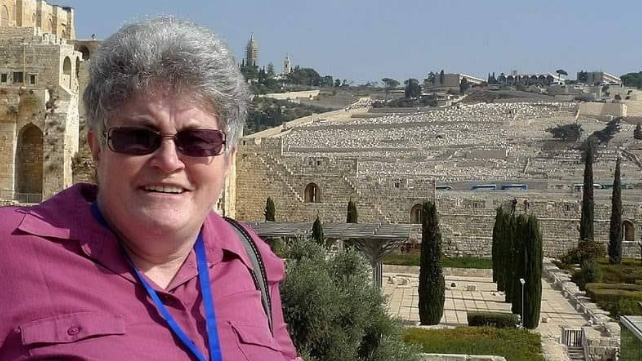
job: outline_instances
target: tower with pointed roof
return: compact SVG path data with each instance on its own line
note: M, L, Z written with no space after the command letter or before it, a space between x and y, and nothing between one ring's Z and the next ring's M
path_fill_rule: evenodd
M258 52L259 50L258 45L253 36L253 33L251 33L251 36L246 47L246 60L245 64L248 66L258 66Z
M286 54L286 57L284 61L284 67L283 74L286 75L290 73L291 73L292 70L291 61L289 57L290 56Z

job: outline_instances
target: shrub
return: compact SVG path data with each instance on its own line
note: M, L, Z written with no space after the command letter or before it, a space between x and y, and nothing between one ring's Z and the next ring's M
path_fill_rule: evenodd
M306 361L325 361L344 360L348 361L417 360L414 348L405 344L400 337L403 329L400 323L386 313L384 296L373 287L369 277L370 271L363 259L356 251L340 252L330 258L322 246L305 240L296 240L289 245L287 267L288 274L281 287L284 317L295 345Z
M641 301L633 298L621 298L618 304L618 315L633 315L642 316L642 308L639 303Z
M582 263L582 266L580 270L573 273L571 280L578 285L581 290L584 290L587 283L593 283L599 281L599 270L597 264L594 260L590 260Z
M515 328L518 322L518 316L514 314L494 312L468 312L467 317L469 327L470 326L482 327L486 326L500 328Z

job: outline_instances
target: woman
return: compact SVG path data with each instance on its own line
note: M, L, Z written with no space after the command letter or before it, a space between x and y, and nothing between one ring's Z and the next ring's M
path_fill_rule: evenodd
M85 184L75 185L34 208L5 208L0 211L0 360L291 360L298 359L283 320L278 286L284 275L283 263L252 233L265 268L268 291L262 292L253 278L259 270L231 225L212 211L234 159L247 108L248 89L228 49L209 31L191 23L170 18L160 18L129 24L103 42L90 63L90 79L84 95L89 129L87 138L97 170L97 187Z

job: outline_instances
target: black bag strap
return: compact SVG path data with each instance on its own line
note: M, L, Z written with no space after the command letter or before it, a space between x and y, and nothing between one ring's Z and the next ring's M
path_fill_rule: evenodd
M235 220L227 217L223 217L232 227L236 232L244 247L252 265L254 271L250 270L256 289L260 291L264 310L268 320L268 325L271 333L273 334L273 326L271 301L265 267L255 242L244 228Z

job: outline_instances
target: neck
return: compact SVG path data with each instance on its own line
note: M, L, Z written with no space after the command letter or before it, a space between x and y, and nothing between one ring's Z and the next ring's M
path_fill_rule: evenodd
M138 226L132 228L125 225L114 224L108 214L103 212L99 201L98 205L105 221L116 235L137 269L144 274L160 287L166 288L173 279L194 246L196 242L200 229L188 234L177 234L173 232L158 232L158 229L152 230L146 230L142 227Z
M194 241L171 254L167 255L154 253L150 253L143 248L139 247L136 243L121 239L126 251L130 257L136 268L163 289L167 288L178 272L193 247Z

